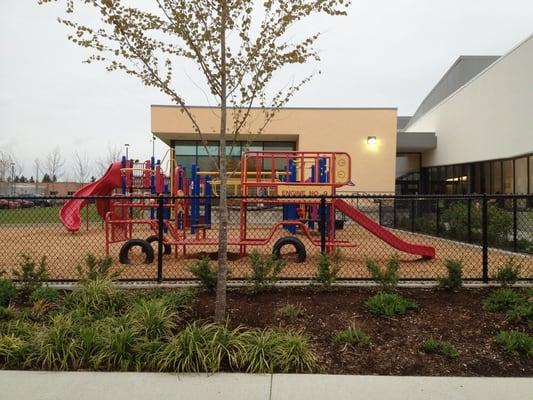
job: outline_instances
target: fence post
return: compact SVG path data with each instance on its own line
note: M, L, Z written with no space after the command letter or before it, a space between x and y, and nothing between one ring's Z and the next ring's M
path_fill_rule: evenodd
M467 220L467 238L468 242L472 242L472 211L471 213L472 202L471 198L468 198Z
M513 251L516 252L517 250L517 201L516 197L513 197Z
M326 224L327 226L326 219L326 201L325 197L321 197L320 202L320 217L319 215L320 220L319 224L320 232L320 236L321 250L322 254L326 254Z
M482 278L484 283L488 283L489 279L488 274L488 210L487 197L485 193L482 200Z
M163 218L164 214L164 199L161 193L158 198L158 207L157 211L158 223L158 243L157 266L157 282L160 283L162 282L163 268L163 242L164 220Z
M440 203L438 197L436 200L436 236L439 237L440 235Z
M393 201L393 228L396 228L397 224L397 211L396 198L394 198Z
M415 199L411 199L410 202L410 226L411 232L414 232L415 230Z

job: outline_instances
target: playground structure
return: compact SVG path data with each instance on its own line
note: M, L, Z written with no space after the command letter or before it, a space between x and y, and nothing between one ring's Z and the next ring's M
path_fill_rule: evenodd
M435 258L434 247L409 243L375 222L345 200L336 196L336 190L351 183L351 161L348 153L336 152L267 151L247 151L242 154L241 170L230 174L231 184L239 187L241 195L239 202L239 236L229 238L228 245L237 247L240 256L245 256L251 248L273 244L272 253L279 258L283 247L290 246L296 250L296 262L305 262L306 249L303 238L309 245L324 248L328 254L344 247L357 247L358 243L348 238L339 238L336 231L343 228L338 216L351 219L373 235L399 251L427 258ZM218 236L210 233L217 223L212 217L213 203L217 196L220 182L218 173L201 171L193 165L190 172L180 166L170 168L170 176L165 175L160 162L153 158L141 163L124 158L120 162L114 162L100 179L81 188L74 196L109 196L118 191L114 197L97 200L97 209L104 222L106 252L109 256L110 244L124 242L119 254L120 263L129 264L129 252L136 247L140 247L148 264L154 261L154 251L150 243L158 241L161 232L165 254L184 255L192 248L210 246L218 247ZM248 213L282 207L282 218L261 231L261 235L248 235ZM60 220L70 232L76 232L81 226L80 209L87 204L85 199L74 198L66 202L59 212ZM145 238L135 238L135 228L140 225L147 226L153 234ZM162 210L161 216L156 210Z

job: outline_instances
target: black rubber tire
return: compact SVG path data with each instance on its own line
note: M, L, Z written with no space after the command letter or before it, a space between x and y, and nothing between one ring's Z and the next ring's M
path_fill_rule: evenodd
M294 236L288 236L280 238L276 241L273 247L273 255L275 259L281 259L281 250L283 246L289 245L293 246L297 254L296 263L301 263L305 262L306 258L306 251L305 246L301 240Z
M170 255L172 251L172 249L171 245L167 244L163 244L164 249L163 254L168 255ZM149 243L158 242L158 236L156 235L151 235L145 240Z
M145 259L144 264L151 264L154 260L154 252L152 247L150 243L145 240L141 239L131 239L125 243L121 248L119 255L119 260L121 264L130 264L131 262L129 258L129 252L133 247L137 246L141 247L142 250L145 255Z

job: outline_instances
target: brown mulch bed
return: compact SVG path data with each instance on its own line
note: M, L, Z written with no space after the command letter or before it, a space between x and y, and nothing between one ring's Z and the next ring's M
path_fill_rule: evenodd
M501 330L517 329L527 331L527 326L512 324L506 321L502 315L489 313L483 310L482 301L490 293L488 289L463 289L457 292L451 292L434 289L399 289L400 294L417 302L420 308L405 315L388 319L372 315L365 307L365 301L376 292L376 288L337 288L327 291L310 288L290 288L275 289L267 293L253 294L244 289L230 290L228 294L228 312L231 325L243 325L260 328L278 326L291 327L305 332L320 360L321 372L332 374L426 375L469 376L533 376L533 359L515 354L509 354L494 342L495 335ZM372 338L372 346L367 349L347 347L333 343L331 338L334 333L347 327L353 321ZM440 355L426 354L420 349L423 342L431 337L451 342L461 354L457 359L451 359ZM193 317L209 319L213 314L215 296L201 291L193 310ZM287 303L300 304L305 310L304 315L293 321L278 317L275 312Z

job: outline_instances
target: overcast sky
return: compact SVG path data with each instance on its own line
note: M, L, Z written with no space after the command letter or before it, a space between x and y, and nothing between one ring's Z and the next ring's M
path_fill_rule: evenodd
M336 19L324 18L312 22L325 34L319 43L322 59L320 66L322 73L292 99L290 106L337 107L397 107L400 115L411 115L428 92L459 55L503 55L533 32L533 0L353 0L348 17ZM121 146L128 142L134 157L144 159L151 153L149 104L168 104L167 99L156 91L142 86L135 79L120 73L108 73L101 65L80 63L85 53L66 39L66 29L54 21L63 11L59 6L38 6L36 0L0 0L0 149L12 152L23 166L25 176L34 175L32 164L36 157L44 158L55 146L60 146L64 158L70 161L76 149L88 152L92 159L102 156L108 146ZM190 104L199 105L206 104L205 97L193 84L185 83L182 90ZM158 142L157 152L161 154L167 146Z

